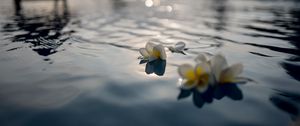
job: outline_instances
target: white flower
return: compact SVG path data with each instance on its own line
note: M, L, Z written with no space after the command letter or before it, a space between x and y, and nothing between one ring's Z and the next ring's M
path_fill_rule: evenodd
M202 62L204 63L200 63L195 66L193 66L189 64L184 64L179 66L178 68L178 72L179 74L182 78L184 82L183 82L181 87L185 89L189 89L196 88L199 92L203 93L204 92L208 89L210 78L210 67L208 63L206 62Z
M180 42L176 43L174 47L172 46L169 47L169 49L171 52L180 53L186 54L182 51L185 49L186 44L183 42Z
M227 62L224 56L220 54L215 55L210 58L210 54L200 54L194 59L197 64L195 67L189 64L184 64L179 66L178 68L178 72L184 81L181 87L185 89L190 89L195 88L201 93L205 92L207 89L210 84L214 87L215 87L221 84L234 83L236 84L241 83L245 83L252 80L248 78L238 76L242 73L243 67L244 66L240 63L234 64L230 66L227 65Z
M155 43L148 42L145 47L146 48L143 48L139 49L139 51L143 57L143 59L145 59L151 61L158 59L165 60L166 60L166 53L163 45L159 44L160 45L153 44Z
M243 70L243 64L239 63L234 64L230 66L228 66L227 62L224 56L220 54L216 54L218 55L213 56L211 60L210 59L210 64L212 72L214 76L214 80L216 84L234 83L239 83L247 81L247 79L245 78L239 77Z

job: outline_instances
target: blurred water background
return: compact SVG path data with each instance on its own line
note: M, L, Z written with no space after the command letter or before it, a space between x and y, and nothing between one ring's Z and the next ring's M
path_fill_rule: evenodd
M300 91L300 1L296 0L83 0L68 0L62 1L46 0L23 0L20 10L16 9L13 0L1 0L0 7L0 126L33 126L118 125L181 126L217 125L228 126L287 126L299 121ZM252 82L237 87L241 92L238 100L227 97L200 106L195 106L190 98L182 100L176 100L179 93L177 86L179 77L177 71L177 65L192 62L195 56L202 52L216 53L222 52L228 60L229 64L242 62L245 68L242 75L254 79L256 83ZM145 73L145 64L139 64L139 54L138 49L143 47L148 40L166 46L171 46L180 41L186 42L187 46L186 55L175 53L167 52L168 57L163 77Z

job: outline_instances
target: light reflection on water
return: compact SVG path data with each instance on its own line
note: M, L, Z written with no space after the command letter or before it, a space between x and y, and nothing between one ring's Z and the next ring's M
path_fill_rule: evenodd
M52 1L41 1L37 2L25 1L20 12L15 13L10 0L3 0L0 6L0 41L0 98L1 102L0 125L110 125L246 125L288 125L299 118L299 103L297 98L299 94L299 40L300 10L298 1L289 0L285 1L225 0L193 0L183 1L153 0L151 5L146 1L102 0L104 1L90 0L83 2L76 0L69 0L66 4L60 3L56 4ZM177 69L178 64L193 62L194 57L201 52L208 52L212 53L221 52L225 55L230 63L243 62L245 67L243 75L254 79L258 82L239 86L243 99L235 100L225 98L209 103L200 109L194 106L191 99L176 100L179 91L176 86L178 78ZM187 43L185 55L169 52L163 76L152 74L148 75L145 71L146 64L140 65L138 49L144 46L150 40L167 46L171 46L180 41Z

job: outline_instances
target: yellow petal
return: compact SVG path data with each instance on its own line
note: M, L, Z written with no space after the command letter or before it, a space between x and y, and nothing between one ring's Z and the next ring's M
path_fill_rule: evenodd
M193 66L192 66L189 64L182 64L184 65L180 65L178 68L178 72L181 77L188 80L192 80L192 81L196 80L196 77Z
M243 69L243 65L240 63L236 63L238 64L235 64L229 67L222 71L220 78L220 83L229 83L234 82L236 77L240 74L241 74Z
M204 74L198 77L198 81L197 85L201 86L202 85L207 85L209 82L210 77L209 74L205 73L207 74Z
M198 63L195 68L195 72L197 76L201 76L202 75L210 72L210 67L208 63L206 62L201 62L203 63Z
M153 49L152 56L154 56L156 58L160 58L161 53L159 53L161 52L155 49Z
M164 47L165 46L160 45L158 45L153 48L153 52L152 55L163 60L166 60L166 56L167 58L166 53Z

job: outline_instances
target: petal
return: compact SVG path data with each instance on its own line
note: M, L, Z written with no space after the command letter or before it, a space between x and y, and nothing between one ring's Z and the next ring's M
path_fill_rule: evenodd
M181 77L188 80L196 80L195 71L194 73L194 68L189 64L182 64L184 65L180 65L178 68L178 72Z
M163 45L158 45L154 47L153 50L153 54L154 56L159 58L163 60L166 60L166 56L167 58L165 50Z
M203 93L206 91L207 91L208 87L208 85L204 85L200 86L196 85L198 86L196 88L198 92Z
M141 55L145 58L148 58L149 56L149 54L145 48L140 48L139 51Z
M198 55L195 59L195 61L196 63L207 62L208 60L205 54L202 53Z
M191 89L195 87L196 85L195 81L193 80L187 80L187 81L183 83L180 87L183 89Z
M171 46L172 47L168 47L168 49L172 52L176 52L175 48Z
M204 74L210 73L210 67L208 63L206 62L201 62L203 63L198 63L195 68L194 70L197 76L200 76Z
M220 82L223 83L227 83L234 82L234 80L238 75L242 73L243 69L243 65L240 63L236 63L238 64L235 64L229 67L222 71L220 78Z
M145 48L150 55L153 51L153 47L154 49L155 44L151 42L147 42Z
M175 50L180 51L184 49L186 45L184 42L179 42L175 44Z
M211 69L215 77L215 79L219 80L220 79L220 75L223 69L225 69L227 66L227 62L224 56L220 54L215 55L213 58L212 58L210 62L211 64Z
M204 74L200 76L199 76L197 80L197 86L203 87L201 86L206 86L210 83L210 79L211 79L209 74Z
M159 49L154 47L153 50L152 54L150 55L156 58L160 58L161 53Z

